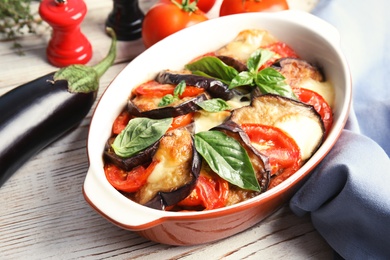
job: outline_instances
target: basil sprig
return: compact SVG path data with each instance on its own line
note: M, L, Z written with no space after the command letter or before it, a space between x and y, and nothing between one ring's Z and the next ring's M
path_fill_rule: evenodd
M280 73L276 70L270 67L268 67L256 73L254 80L256 85L261 91L263 93L275 94L293 99L297 99L297 97L293 91L290 85L285 82L285 77Z
M219 112L231 109L231 108L228 103L224 100L220 98L212 98L214 99L205 100L197 103L197 105L201 107L204 110L208 112Z
M214 78L221 81L228 86L232 79L238 75L238 71L234 68L226 64L222 61L216 57L212 56L206 56L194 62L185 65L185 68L189 70L194 74L207 77Z
M127 158L137 154L138 153L153 144L161 138L166 132L171 125L173 120L172 118L159 119L139 118L135 118L130 120L128 124L124 130L117 136L112 144L112 147L115 153L119 156Z
M262 65L274 55L274 53L270 51L258 49L253 53L251 55L247 61L247 65L248 71L243 71L239 73L236 77L232 79L231 83L229 85L229 89L236 88L234 87L244 86L248 85L253 86L255 85L255 79L258 73L261 66Z
M238 141L222 132L218 131L206 131L195 134L194 140L196 149L208 164L213 171L217 173L220 177L237 186L243 189L258 191L261 189L257 180L252 164L246 151Z
M186 65L186 68L196 74L217 79L228 85L230 90L231 89L242 86L247 86L258 87L263 94L274 94L295 99L298 99L289 85L285 81L285 77L275 69L268 67L259 71L259 70L263 64L273 57L274 53L265 49L259 49L252 53L246 63L248 70L239 72L231 66L229 66L219 59L217 57L209 56L204 57L192 63Z
M179 83L174 89L173 95L171 94L169 94L165 95L159 103L158 106L161 107L166 106L174 102L175 101L180 99L180 94L181 96L184 92L186 88L186 84L184 80L183 80L179 82Z

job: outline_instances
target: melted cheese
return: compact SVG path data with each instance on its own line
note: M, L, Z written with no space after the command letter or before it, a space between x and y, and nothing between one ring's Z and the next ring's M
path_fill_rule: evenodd
M202 110L201 110L196 113L194 118L195 132L196 133L209 130L214 127L222 123L230 116L230 112L228 111L214 112L209 112ZM249 100L245 101L240 100L244 97L236 95L231 99L227 101L227 102L231 109L241 108L241 107L250 105L250 101Z
M247 62L246 61L254 51L263 46L268 45L277 41L278 40L267 31L263 30L258 30L254 29L252 30L244 30L239 33L232 41L215 52L219 55L232 57L243 62Z
M227 117L231 115L229 111L225 111L213 113L202 110L196 113L194 118L195 132L196 133L203 132L201 131L206 131L224 122Z
M316 146L313 146L313 140L317 140L322 137L323 133L322 129L318 122L308 117L298 114L292 114L287 117L282 118L273 125L277 127L285 132L294 139L300 150L303 161L307 160L312 154Z
M232 109L240 108L241 107L250 105L250 95L247 96L248 101L242 101L240 100L244 97L242 96L235 95L232 99L228 100L227 102L231 108Z
M159 147L156 153L153 157L153 160L158 162L148 178L146 183L137 194L140 204L144 204L153 198L159 191L168 192L176 189L191 181L192 177L191 171L192 155L192 142L191 135L187 130L181 129L176 129L164 136L160 141Z
M333 86L328 82L321 82L314 80L310 78L307 78L301 82L299 86L302 88L311 90L319 94L324 98L331 108L333 108L335 95Z

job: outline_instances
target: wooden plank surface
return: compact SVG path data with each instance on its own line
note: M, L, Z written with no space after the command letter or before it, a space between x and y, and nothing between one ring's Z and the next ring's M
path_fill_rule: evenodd
M88 167L86 144L89 124L94 107L77 129L55 142L35 156L18 170L0 189L0 259L218 259L332 259L332 250L311 225L309 217L297 217L285 206L269 218L248 230L218 242L188 247L177 247L159 244L147 240L130 231L123 230L108 222L95 212L84 200L81 189ZM20 56L11 49L12 42L0 42L0 94L28 81L57 69L46 62L45 51L50 35L50 30L46 27L44 36L27 36L21 41L26 55ZM90 64L94 64L104 56L109 47L110 39L104 34L104 22L112 7L112 1L106 0L97 1L87 0L88 12L81 28L93 45L94 54ZM99 97L111 81L127 64L129 60L143 50L141 42L119 42L118 57L114 66L102 77L100 84ZM151 3L143 1L140 5L146 11Z

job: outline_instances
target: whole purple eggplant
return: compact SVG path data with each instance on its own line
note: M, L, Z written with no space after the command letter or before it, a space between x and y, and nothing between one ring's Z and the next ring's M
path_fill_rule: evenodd
M81 65L72 65L49 74L17 87L0 97L0 186L27 161L45 147L78 125L88 113L96 99L100 78L114 62L116 55L116 37L112 29L107 29L112 38L111 47L106 57L96 65L92 67Z

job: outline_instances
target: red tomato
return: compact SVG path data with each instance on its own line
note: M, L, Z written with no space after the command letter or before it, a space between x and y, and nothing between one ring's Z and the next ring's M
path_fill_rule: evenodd
M153 170L157 162L152 162L146 169L142 166L138 166L130 171L126 171L120 168L113 164L104 164L104 171L107 179L112 186L118 190L126 192L134 192L141 188L146 182L149 176Z
M168 94L173 94L175 86L176 85L170 84L161 84L156 81L152 80L150 80L140 85L136 88L135 88L134 92L139 95L144 95L150 97L163 97ZM181 98L186 97L190 97L198 95L204 92L204 90L205 89L192 86L186 86L186 87L183 93L180 97Z
M178 203L179 206L188 207L192 207L201 206L207 210L219 208L224 207L226 204L229 192L229 185L227 181L217 176L215 178L211 178L207 176L201 174L199 177L195 188L187 198Z
M209 12L214 5L216 1L217 0L199 0L197 3L197 7L202 11L205 13ZM194 2L196 0L190 0L190 2Z
M187 27L204 21L208 19L205 13L196 7L191 6L188 0L182 0L182 4L178 6L169 0L161 0L153 6L146 14L143 21L142 30L142 37L145 47L148 48L159 41L172 34Z
M222 4L221 4L219 16L223 16L240 13L253 12L261 12L259 11L268 12L272 12L290 9L286 0L223 0Z
M252 143L256 144L256 147L269 158L269 162L271 166L271 175L272 177L269 188L273 187L280 183L300 168L301 162L300 149L294 140L280 129L275 127L257 124L243 124L242 127L249 137Z
M302 102L312 105L317 112L319 113L323 121L326 133L327 135L333 123L333 115L332 110L329 105L323 97L317 93L313 91L307 89L301 88L297 89L294 89L294 92Z
M129 113L126 111L122 111L120 115L116 118L113 124L112 130L113 134L119 134L127 125L131 117Z

